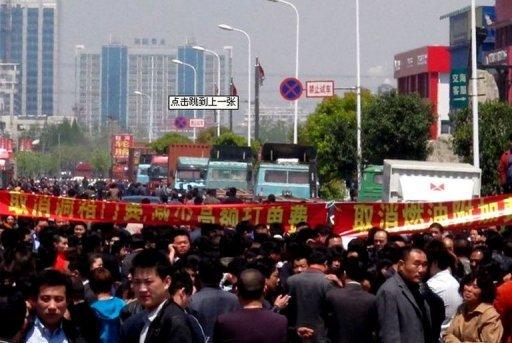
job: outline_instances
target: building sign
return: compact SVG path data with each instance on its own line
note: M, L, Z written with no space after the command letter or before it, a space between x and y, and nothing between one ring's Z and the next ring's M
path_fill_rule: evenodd
M502 64L508 61L508 54L507 50L503 49L499 49L501 50L497 50L489 52L485 57L485 64L491 65Z
M311 98L321 98L330 97L334 96L334 81L306 81L306 97Z
M171 110L239 110L239 100L238 96L177 96L171 95L168 99L168 109Z
M128 134L121 134L119 135L114 135L112 138L112 147L111 154L114 159L118 161L128 160L129 154L129 148L133 146L133 136Z
M426 47L413 50L396 55L394 61L395 74L395 78L423 73L428 72L428 48Z
M453 69L450 75L450 109L457 109L466 108L468 105L468 76L467 69Z
M190 128L204 128L205 126L205 120L202 118L192 118L189 120L189 124Z

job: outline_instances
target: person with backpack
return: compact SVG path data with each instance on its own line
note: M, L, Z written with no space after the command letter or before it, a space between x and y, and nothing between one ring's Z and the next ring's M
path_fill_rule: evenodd
M504 152L501 156L499 162L498 169L499 177L499 181L502 188L504 194L512 193L512 132L508 137L509 149Z

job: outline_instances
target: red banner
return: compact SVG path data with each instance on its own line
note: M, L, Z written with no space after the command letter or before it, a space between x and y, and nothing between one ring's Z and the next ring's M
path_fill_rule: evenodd
M440 223L444 227L449 229L474 228L506 224L512 222L512 194L480 198L466 201L442 202L436 203L335 203L335 232L344 235L351 235L364 234L372 227L385 228L388 232L403 233L425 230L434 222Z
M41 218L54 218L58 220L104 222L125 223L131 222L152 225L196 225L202 223L219 224L225 226L236 226L240 221L247 220L255 224L262 224L281 223L288 227L292 227L301 222L307 222L312 226L326 223L327 211L325 203L303 203L281 202L270 204L261 204L199 205L167 205L128 203L88 200L23 193L0 191L0 214Z
M112 136L112 148L111 146L112 157L117 161L124 161L128 160L129 154L129 148L133 146L134 143L133 136L129 134L120 134Z

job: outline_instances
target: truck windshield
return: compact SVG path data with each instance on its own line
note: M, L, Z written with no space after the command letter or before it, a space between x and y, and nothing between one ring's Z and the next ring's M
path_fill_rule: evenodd
M245 170L212 170L210 176L212 181L213 180L230 180L241 181L245 181L247 177L247 171Z
M165 166L152 165L148 170L147 172L150 178L153 179L162 179L167 178L168 169L167 166L163 167Z
M148 168L139 168L138 173L140 175L148 175Z
M283 183L304 184L309 184L309 173L301 171L292 171L270 170L266 170L264 177L265 182L274 183Z
M202 171L196 170L181 170L179 171L178 172L178 179L183 180L197 180L202 179L201 172Z

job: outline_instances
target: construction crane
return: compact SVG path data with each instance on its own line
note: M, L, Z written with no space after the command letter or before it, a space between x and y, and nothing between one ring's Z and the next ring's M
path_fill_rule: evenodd
M0 2L1 14L1 23L0 34L3 38L3 45L2 54L0 57L0 62L6 63L11 61L11 43L12 21L12 4L11 0L5 0Z

